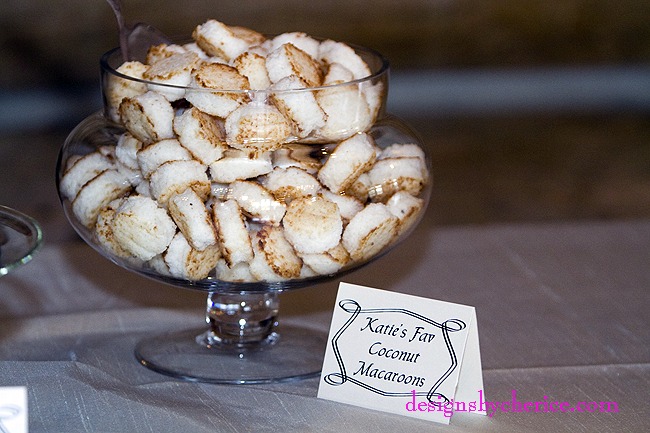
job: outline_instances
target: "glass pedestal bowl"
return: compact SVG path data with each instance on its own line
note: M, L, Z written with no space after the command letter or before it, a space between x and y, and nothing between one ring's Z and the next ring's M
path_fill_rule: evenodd
M339 277L373 261L408 236L425 212L431 189L430 162L420 139L402 121L385 113L389 65L378 53L357 47L356 54L370 68L369 76L312 88L260 90L198 89L196 84L180 86L132 78L117 70L122 63L117 49L101 58L104 110L85 119L70 133L60 152L57 168L57 186L66 217L83 240L109 260L142 276L182 288L204 291L207 296L206 325L198 329L151 336L141 341L134 350L139 363L153 370L183 380L231 384L269 383L300 379L319 375L326 344L326 333L278 323L279 294Z

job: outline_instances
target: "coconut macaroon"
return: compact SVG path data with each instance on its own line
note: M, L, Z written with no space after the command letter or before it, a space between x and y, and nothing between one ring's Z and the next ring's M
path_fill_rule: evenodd
M230 267L223 258L218 261L216 268L216 275L219 280L230 282L253 282L257 279L251 274L249 264L246 262L240 262Z
M223 202L216 202L212 207L214 225L216 229L222 256L230 268L239 263L250 261L253 257L253 252L250 239L244 218L240 207L236 201L231 199Z
M149 91L140 95L130 98L123 99L118 110L121 120L126 129L136 138L146 144L149 144L163 139L175 137L172 127L174 115L174 111L169 101L158 92Z
M251 43L250 36L250 32L243 33L242 28L232 28L223 23L213 19L212 18L194 29L192 36L198 46L209 55L223 58L228 61L232 60L247 50Z
M317 254L299 254L304 263L317 274L322 275L334 274L350 262L350 256L346 249L339 243L338 245L325 252Z
M317 61L308 54L291 43L284 43L269 53L266 57L266 67L269 78L272 83L276 83L290 76L294 76L304 83L304 87L316 87L321 85L323 78L321 69Z
M248 79L231 66L219 63L203 63L193 71L189 89L187 89L185 97L192 105L204 112L218 117L225 118L241 104L248 99L247 93L242 91L250 88Z
M139 166L137 158L137 153L143 147L143 143L126 131L119 138L115 147L115 158L126 167L135 170L139 170Z
M371 201L384 201L388 199L397 191L402 190L414 195L418 195L426 183L426 179L423 175L423 163L421 159L417 157L402 157L398 158L386 158L377 161L368 173L370 180L373 185L370 192Z
M197 161L193 160L191 161L171 161L163 164L155 171L152 174L149 181L151 194L161 205L166 206L168 200L174 195L182 192L191 187L201 199L206 200L211 190L211 183L207 176L205 167Z
M185 88L190 83L192 70L198 62L199 58L197 54L192 52L186 52L184 51L180 53L175 53L149 64L149 68L143 74L143 78L157 84L148 83L147 88L160 93L170 101L175 101L183 98L185 94Z
M340 242L343 225L339 209L336 204L319 195L315 197L305 197L292 200L287 209L282 224L284 228L286 237L299 253L306 254L322 253L334 247Z
M138 165L144 177L148 179L154 171L158 169L161 165L170 161L179 161L183 160L188 161L193 160L192 156L188 150L182 146L177 139L165 139L149 145L137 152L137 159Z
M311 175L316 174L322 165L319 159L312 156L315 150L314 147L309 145L296 143L287 143L279 149L272 153L272 161L273 167L282 168L296 167L304 170Z
M257 280L266 281L280 281L299 277L301 273L302 263L301 259L297 256L292 246L286 239L282 228L265 224L253 237L252 242L254 253L254 257L250 264L250 272Z
M177 54L183 54L189 51L183 46L176 44L159 43L159 44L150 46L146 53L145 62L148 65L152 65L157 62L164 59L171 57Z
M416 157L421 159L424 166L425 159L425 155L424 151L421 147L416 144L412 143L395 143L391 145L386 147L382 150L378 156L378 159L394 158L407 157Z
M345 189L345 195L354 197L363 203L367 202L369 197L369 193L373 186L367 173L367 172L361 174L350 186Z
M115 168L115 164L112 159L98 152L94 152L85 155L77 159L66 170L59 184L59 189L62 195L68 199L74 199L85 184L99 174L106 170Z
M231 183L230 197L237 201L243 211L253 219L257 221L274 225L279 225L286 212L286 208L284 204L274 198L272 194L257 182L242 180Z
M190 152L195 159L199 160L203 164L208 165L222 158L227 147L225 141L222 121L195 108L191 107L179 115L175 117L173 124L173 128L178 137L180 144Z
M230 25L229 28L232 33L238 38L247 42L249 46L248 45L248 49L254 48L263 45L267 38L261 33L250 28L244 26Z
M122 200L120 197L101 209L98 215L94 231L94 237L100 245L111 254L118 257L125 258L131 257L130 252L123 248L115 238L114 238L112 226L112 222L117 209Z
M266 153L251 156L248 152L232 149L225 151L224 157L209 165L210 176L214 182L227 184L239 180L250 179L268 173L273 169L270 154Z
M177 232L171 241L163 257L171 275L175 277L194 281L206 278L215 268L220 258L220 252L218 246L215 245L209 246L202 250L194 249L181 232Z
M146 84L138 80L142 80L144 72L148 69L148 66L138 61L128 61L119 66L115 71L121 74L135 79L128 79L115 75L109 74L108 83L105 94L109 118L116 122L120 122L120 116L118 112L119 107L123 99L130 98L143 94L148 90Z
M158 206L156 202L150 198L136 195L132 195L124 199L116 209L111 225L114 239L126 250L135 257L146 261L165 251L177 231L177 227L166 211Z
M374 119L364 94L361 90L361 84L342 84L354 79L351 71L338 64L332 64L325 79L325 84L334 86L321 89L316 92L316 98L320 106L328 116L325 124L316 134L322 137L333 141L345 139L358 132L363 132L370 128Z
M305 83L295 75L291 75L281 79L272 86L271 99L278 109L288 118L292 121L296 135L300 138L306 137L313 131L323 127L327 119L327 115L318 104L313 92L305 89Z
M343 245L349 253L352 259L356 261L361 261L369 259L378 253L391 243L396 238L399 222L398 218L393 215L385 204L378 203L370 203L352 219L346 227L342 237L342 241Z
M238 56L232 63L239 73L247 78L251 89L256 90L262 90L268 88L271 84L266 67L266 60L264 56L255 52L247 51Z
M352 72L354 79L361 79L371 75L371 70L365 62L356 52L353 48L344 43L331 40L325 40L320 43L319 50L319 59L325 63L330 65L336 63L343 65Z
M364 208L364 203L354 196L343 194L334 193L326 189L322 189L321 194L327 199L337 204L342 218L345 224L352 219L356 214Z
M225 122L226 138L229 145L234 148L255 153L261 153L278 149L287 139L291 135L292 129L288 119L274 106L263 102L253 101L238 108L228 115Z
M307 34L303 32L288 32L277 35L269 41L269 51L275 50L284 44L289 43L303 51L314 59L317 59L319 55L319 48L320 42Z
M209 213L202 199L196 193L193 189L189 188L181 193L171 197L168 203L168 210L170 215L191 246L195 249L201 251L212 245L215 245L217 241L214 227Z
M419 217L424 205L424 200L414 196L404 191L397 191L386 203L386 204L391 213L397 217L400 221L398 229L398 234L402 234L412 227Z
M370 136L366 134L358 134L339 143L318 173L318 179L333 192L339 193L344 191L353 184L360 175L371 168L376 158L376 152L374 142Z
M72 202L72 209L73 213L79 222L88 228L92 228L95 223L100 210L113 200L123 196L132 188L128 178L116 170L110 169L102 172L86 183L80 190Z
M323 188L316 178L301 168L296 167L280 168L276 167L261 180L262 185L273 194L276 199L282 202L287 203L296 198L314 196Z

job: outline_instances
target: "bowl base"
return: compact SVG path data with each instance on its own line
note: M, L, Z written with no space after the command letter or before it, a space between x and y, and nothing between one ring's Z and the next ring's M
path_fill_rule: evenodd
M235 385L274 383L292 381L315 377L320 375L328 334L311 329L283 324L278 327L271 339L253 347L223 347L219 345L206 345L201 343L204 339L205 329L195 329L154 336L140 341L135 348L135 355L140 364L156 372L185 381Z

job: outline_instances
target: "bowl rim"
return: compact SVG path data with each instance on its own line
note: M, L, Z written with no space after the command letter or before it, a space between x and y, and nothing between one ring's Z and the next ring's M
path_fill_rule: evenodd
M110 64L110 60L121 55L120 51L120 47L114 47L103 54L100 59L100 65L101 71L122 79L139 83L149 86L156 86L161 88L191 90L191 91L215 93L214 92L241 94L249 94L252 92L256 94L275 94L301 92L309 92L340 88L349 86L360 85L367 82L374 83L381 80L384 76L388 77L390 69L390 64L387 58L383 56L380 52L374 49L354 44L345 43L357 53L362 53L378 60L379 67L369 75L364 77L345 82L321 86L279 90L275 89L227 89L195 87L163 83L130 76L122 73L118 71ZM126 62L121 61L120 65ZM316 39L320 41L325 39Z

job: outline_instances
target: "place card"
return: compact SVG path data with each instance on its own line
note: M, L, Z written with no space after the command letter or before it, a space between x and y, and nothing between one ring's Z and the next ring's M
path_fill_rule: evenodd
M475 307L424 298L341 282L338 292L317 397L372 409L448 424L453 413L462 412L485 414L479 343Z

